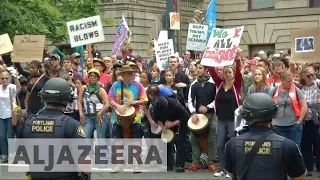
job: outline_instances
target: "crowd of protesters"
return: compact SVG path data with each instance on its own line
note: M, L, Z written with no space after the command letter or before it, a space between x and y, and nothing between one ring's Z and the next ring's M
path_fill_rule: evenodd
M250 58L239 51L233 66L219 67L208 67L201 65L201 53L186 51L182 56L176 55L168 58L168 68L161 72L158 66L154 49L149 58L145 59L135 53L129 42L122 47L122 55L103 56L96 46L92 45L92 53L85 49L82 54L76 52L70 55L65 55L57 48L51 53L45 48L43 61L32 61L25 66L18 63L11 63L9 55L2 55L0 70L1 74L0 97L0 140L1 162L4 163L8 162L8 138L14 138L16 128L12 122L12 108L18 106L25 109L28 117L37 113L45 107L38 94L46 82L51 78L59 77L68 81L73 89L74 101L67 106L65 113L80 121L88 138L94 138L94 131L97 131L97 138L122 138L121 128L114 110L123 111L121 104L122 100L134 106L137 114L134 121L133 138L153 138L158 137L149 131L154 128L159 120L154 116L161 106L148 107L154 101L159 103L154 93L167 91L176 101L167 100L169 104L173 102L178 103L183 109L174 106L172 109L179 109L187 117L197 121L195 114L207 114L210 122L208 158L208 170L218 177L223 176L229 177L224 170L224 148L227 141L236 135L234 129L234 112L250 94L258 92L269 94L278 105L278 113L272 124L272 129L278 134L292 140L300 147L309 176L311 175L315 164L318 171L320 171L320 142L319 129L320 95L320 63L302 64L292 62L290 50L285 54L281 53L259 51ZM187 123L181 119L178 121L164 122L163 128L171 129L179 124L181 137L176 137L176 148L178 152L176 156L176 172L184 172L184 161L192 163L186 171L200 171L205 170L199 161L200 150L194 134L186 128L185 135L181 127ZM173 170L173 161L169 161L168 170ZM123 97L118 93L123 87ZM120 171L121 167L116 167L114 172ZM215 163L219 161L220 166L216 167ZM156 90L155 86L161 88ZM171 110L166 113L170 114Z

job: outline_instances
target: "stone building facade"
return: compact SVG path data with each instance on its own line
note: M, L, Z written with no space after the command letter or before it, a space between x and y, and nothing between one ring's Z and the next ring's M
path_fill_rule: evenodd
M244 25L245 27L241 42L241 47L247 55L251 56L253 52L257 51L261 49L265 50L285 51L290 47L290 30L294 29L319 27L320 21L320 6L320 0L217 0L217 26L221 27L228 28ZM148 42L152 39L157 39L159 33L162 28L162 15L166 10L165 4L167 0L105 0L100 9L102 17L120 19L123 14L127 21L129 27L133 34L132 41L132 45L136 53L146 57L146 51L149 46ZM181 8L181 30L182 50L185 50L188 24L190 19L193 15L194 9L201 9L205 11L210 1L211 0L180 0ZM104 55L108 55L112 47L117 27L104 26L105 42L97 43L98 47Z

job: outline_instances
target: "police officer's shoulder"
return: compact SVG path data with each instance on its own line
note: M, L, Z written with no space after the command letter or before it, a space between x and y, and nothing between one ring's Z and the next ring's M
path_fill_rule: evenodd
M78 121L74 119L69 116L64 120L66 120L67 134L68 137L73 138L86 138L86 135L84 131L82 126L81 125Z
M287 138L284 138L283 145L284 143L284 147L286 150L286 152L294 152L298 151L300 155L302 155L299 147L295 142Z

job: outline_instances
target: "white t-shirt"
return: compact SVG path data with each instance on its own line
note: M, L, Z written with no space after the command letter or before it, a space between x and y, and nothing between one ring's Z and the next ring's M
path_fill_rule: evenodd
M0 119L6 119L12 117L12 112L11 108L10 101L9 89L11 89L12 102L13 108L16 106L16 95L17 91L16 89L16 85L12 84L9 84L7 88L4 91L3 89L3 85L0 85Z

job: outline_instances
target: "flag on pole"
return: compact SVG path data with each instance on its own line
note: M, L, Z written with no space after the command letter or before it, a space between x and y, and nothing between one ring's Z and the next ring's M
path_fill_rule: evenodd
M211 0L210 4L208 6L207 13L205 19L208 24L208 30L207 43L208 41L210 36L213 29L214 28L216 27L216 0Z
M120 22L119 26L117 30L116 38L113 45L111 53L113 55L117 55L120 51L121 47L124 43L127 38L129 29L126 21L123 15L122 14L122 18Z

